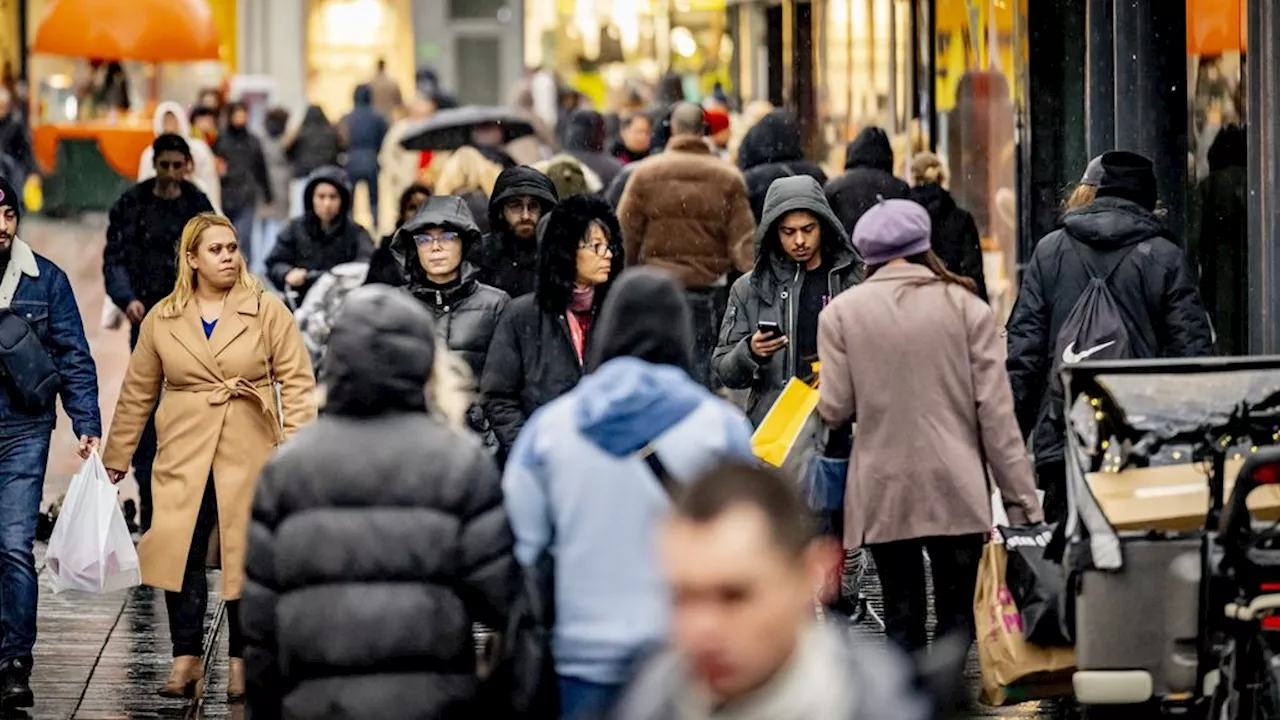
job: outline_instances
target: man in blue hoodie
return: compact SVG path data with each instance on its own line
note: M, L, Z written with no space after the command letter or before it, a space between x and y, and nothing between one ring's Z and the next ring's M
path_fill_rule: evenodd
M680 284L659 270L638 268L624 272L603 308L587 366L593 370L573 390L534 413L514 445L503 479L505 502L516 539L516 558L525 567L536 567L545 553L552 553L555 565L553 650L564 719L603 717L627 678L632 661L649 646L662 642L668 626L669 600L654 548L656 525L670 511L669 485L684 485L725 460L751 460L751 424L739 410L711 393L691 377L692 317Z

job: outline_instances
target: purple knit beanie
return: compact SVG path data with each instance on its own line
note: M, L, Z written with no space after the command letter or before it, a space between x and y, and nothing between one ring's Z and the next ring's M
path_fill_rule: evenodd
M931 249L931 221L928 213L922 205L907 199L880 199L878 203L861 216L853 231L853 243L866 265L879 265L893 260L923 253Z

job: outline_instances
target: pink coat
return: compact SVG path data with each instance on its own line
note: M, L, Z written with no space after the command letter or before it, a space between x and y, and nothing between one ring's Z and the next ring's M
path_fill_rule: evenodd
M855 419L857 427L845 499L845 545L851 547L917 538L989 532L992 524L990 495L983 469L983 453L1013 522L1042 519L1031 468L1014 414L1011 390L994 317L985 302L959 286L942 282L922 265L886 265L863 283L837 296L820 316L818 338L821 373L819 412L831 426Z

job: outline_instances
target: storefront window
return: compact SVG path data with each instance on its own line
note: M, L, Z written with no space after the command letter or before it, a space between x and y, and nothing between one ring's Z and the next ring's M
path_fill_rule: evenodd
M393 75L399 77L408 66L413 50L411 4L409 0L310 0L307 31L307 95L312 102L321 106L331 121L336 121L351 110L353 92L356 86L372 79L378 59L386 59Z

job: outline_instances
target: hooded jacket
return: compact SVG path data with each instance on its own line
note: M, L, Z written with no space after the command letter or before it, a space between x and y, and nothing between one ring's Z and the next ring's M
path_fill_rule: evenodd
M352 175L360 177L378 174L378 156L389 127L387 121L372 105L372 90L368 84L358 85L353 94L353 111L342 119L347 149L346 171Z
M171 114L176 118L178 126L177 134L186 140L191 151L194 167L194 171L189 180L207 196L215 211L221 211L221 182L217 169L215 157L209 145L202 139L193 135L186 112L178 103L170 101L158 103L153 118L153 130L156 137L164 133L164 115ZM139 182L155 177L153 148L149 145L144 150L140 158L138 177Z
M667 631L669 600L653 551L655 526L671 507L669 497L638 452L651 447L676 482L685 483L724 460L750 460L750 427L742 413L695 382L684 368L659 361L691 362L686 351L665 356L666 349L692 347L692 319L680 285L657 271L641 269L625 272L602 312L593 358L602 364L572 390L535 413L516 443L503 478L504 499L516 538L517 560L532 568L546 551L555 555L555 622L552 645L558 674L609 685L624 681L628 662L647 646L661 640ZM629 331L636 320L646 323L643 331ZM656 309L648 318L636 312L640 308Z
M877 127L867 127L847 147L844 172L826 183L825 192L828 202L848 233L852 233L854 227L863 214L876 204L878 195L888 198L909 198L910 190L907 184L893 175L893 151L888 137L884 131Z
M568 118L564 141L564 151L581 161L585 165L599 178L602 186L607 186L621 172L623 165L619 160L605 151L606 129L604 117L598 112L591 110L577 110Z
M177 277L175 258L184 227L197 214L214 210L207 196L190 182L181 182L179 197L172 199L163 199L156 196L154 177L127 189L110 207L103 260L103 274L107 293L113 303L123 311L134 300L141 301L148 310L173 291Z
M817 216L821 224L821 253L829 268L826 292L831 299L858 283L862 272L862 263L838 219L824 198L821 186L810 176L775 180L766 198L762 221L755 234L756 262L752 271L735 281L721 326L719 342L713 358L713 368L725 387L750 390L746 411L756 425L761 421L791 377L808 375L795 356L798 301L805 279L805 270L785 253L778 238L777 223L790 211L805 210ZM770 358L756 358L750 349L750 340L761 320L776 322L792 342Z
M503 215L503 207L508 200L527 195L538 200L544 217L559 202L555 187L551 180L535 169L525 166L516 166L502 171L495 183L488 207L491 232L472 248L467 258L479 271L478 279L482 282L502 290L514 299L532 292L536 286L538 249L535 240L521 240L513 234Z
M392 240L392 252L408 279L407 290L433 314L436 329L450 350L464 359L477 379L481 376L490 344L500 316L510 298L505 292L479 282L477 269L465 260L460 264L458 281L445 287L430 285L419 261L414 236L428 227L440 227L460 233L463 238L463 252L480 241L480 233L464 200L453 196L432 196L414 217L397 231Z
M1018 420L1024 435L1032 435L1037 464L1059 460L1063 456L1064 430L1059 404L1051 402L1048 384L1058 333L1091 280L1074 238L1096 257L1089 258L1094 268L1116 267L1107 284L1120 307L1138 357L1195 357L1213 354L1212 337L1205 308L1190 272L1183 251L1168 239L1161 221L1135 202L1106 196L1063 216L1063 227L1041 238L1022 276L1021 286L1008 327L1008 368Z
M939 185L928 184L910 188L910 198L924 207L928 211L931 221L931 248L950 271L973 280L976 284L976 294L985 301L988 301L980 239L973 216L958 206L950 193Z
M623 261L617 219L604 201L591 196L575 196L565 200L540 222L538 240L540 278L536 292L511 300L499 321L489 351L480 385L484 407L501 445L500 457L505 458L528 419L536 410L573 388L582 376L584 368L574 348L566 315L576 274L577 244L586 236L589 223L596 219L608 229L613 248L611 280L623 270ZM594 306L597 313L609 291L608 281L595 287ZM586 335L584 357L588 357L597 338L594 330Z
M261 142L247 127L236 127L229 125L218 135L213 147L214 153L225 162L225 173L221 179L223 206L231 216L255 208L259 198L266 203L274 202L273 190Z
M761 222L766 195L773 181L783 177L806 175L815 179L820 185L827 183L827 176L820 167L804 159L800 128L790 111L776 110L767 115L748 131L739 148L738 167L742 171L747 187L753 214L757 223Z
M241 609L248 677L248 710L254 718L392 717L424 720L466 716L479 687L471 630L473 621L503 627L518 581L498 472L476 439L453 430L426 405L424 388L433 369L435 339L430 314L396 288L372 286L353 290L331 337L323 379L328 401L319 419L295 435L264 468L255 493Z
M302 299L319 277L337 265L354 261L367 262L373 257L374 245L369 233L351 219L351 189L344 172L335 166L318 169L310 178L304 189L304 215L291 220L281 233L266 261L268 277L276 287L283 291L289 289L284 279L293 268L301 268L307 270L307 280L296 290ZM341 208L329 230L323 230L313 207L314 189L323 182L337 188L341 201Z
M286 150L286 154L292 164L294 179L304 179L320 168L338 165L339 157L342 148L339 130L329 122L321 107L312 104L306 111L303 121Z

